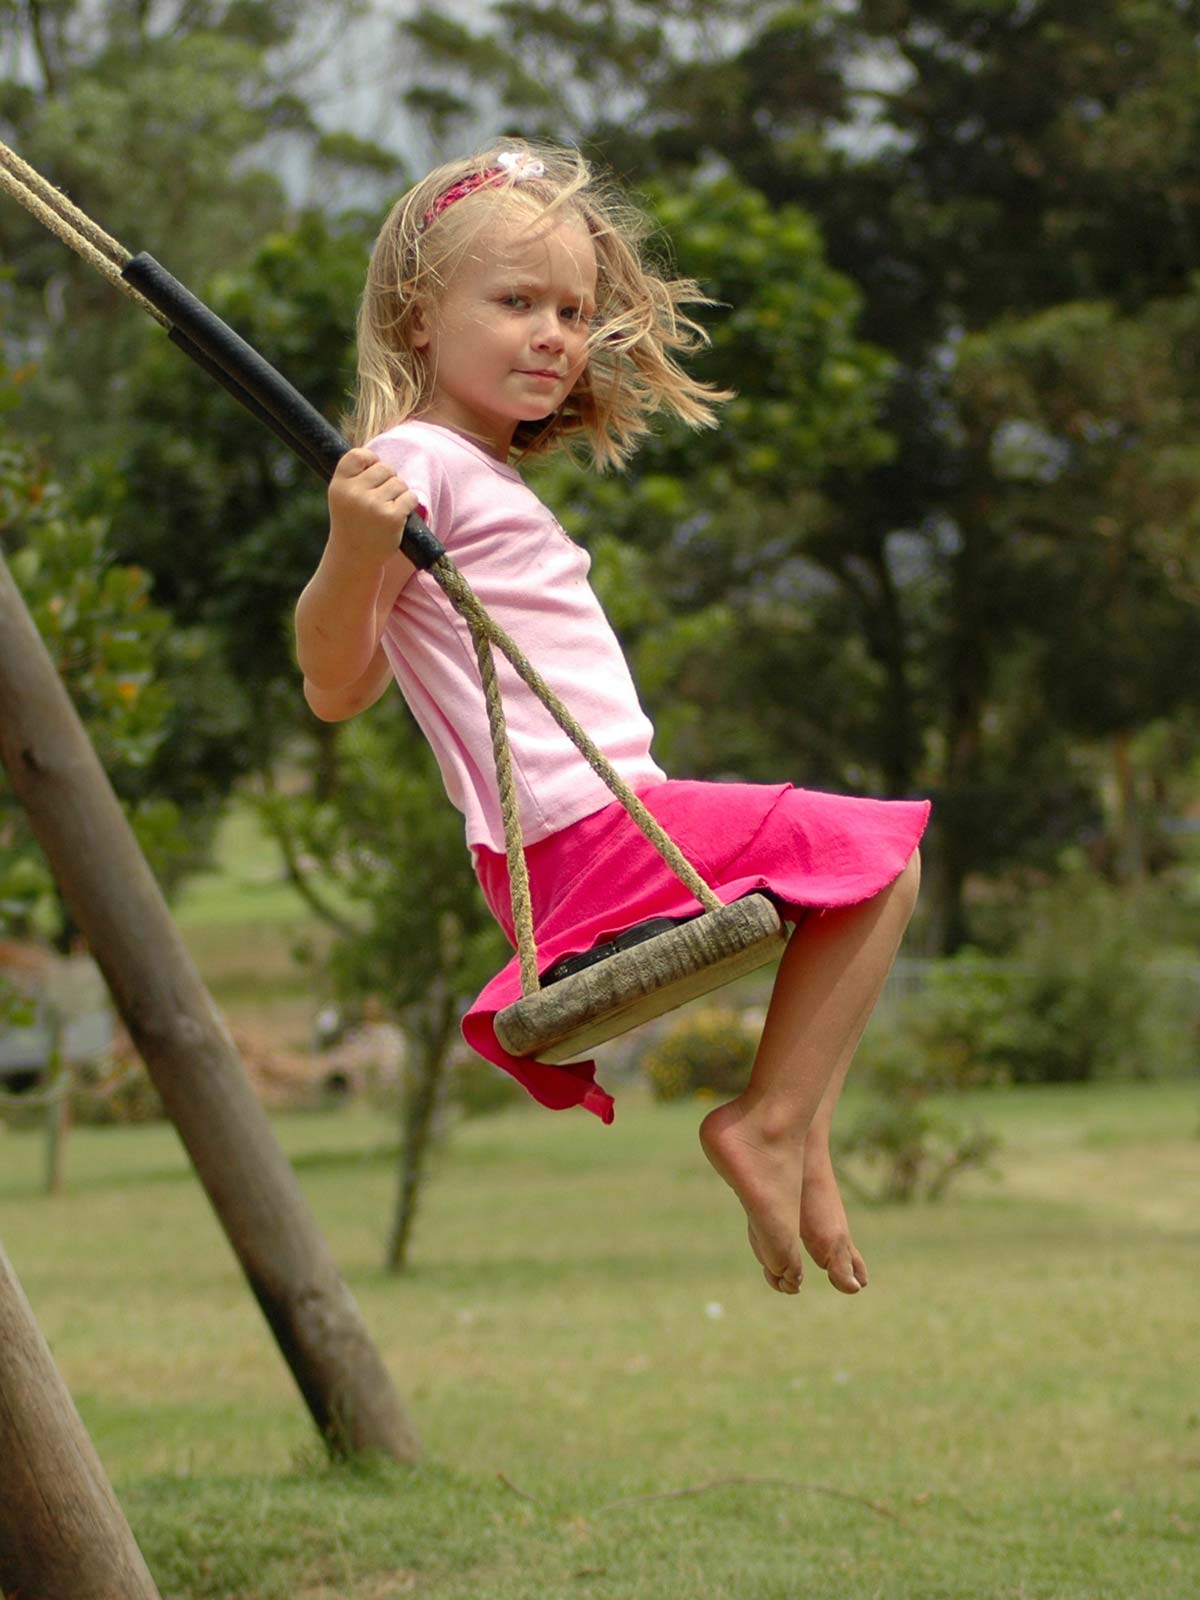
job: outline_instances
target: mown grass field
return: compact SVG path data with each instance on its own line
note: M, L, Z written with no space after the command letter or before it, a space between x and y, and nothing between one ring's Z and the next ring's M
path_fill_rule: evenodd
M459 1126L437 1158L408 1276L394 1280L379 1270L394 1177L393 1132L383 1117L360 1109L280 1118L275 1125L423 1436L427 1456L417 1469L327 1467L288 1375L170 1130L77 1130L70 1145L68 1193L51 1201L38 1194L42 1149L35 1133L0 1133L0 1230L167 1600L564 1600L810 1600L1190 1600L1200 1589L1200 1270L1200 1085L1174 1083L998 1093L975 1106L1004 1139L995 1178L974 1177L940 1205L856 1213L873 1283L857 1300L841 1299L815 1274L798 1299L770 1294L747 1253L735 1205L698 1155L695 1107L656 1107L626 1091L611 1129L584 1116L522 1111Z

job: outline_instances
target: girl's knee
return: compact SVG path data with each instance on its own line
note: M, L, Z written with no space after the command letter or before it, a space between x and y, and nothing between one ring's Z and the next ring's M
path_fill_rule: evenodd
M903 897L910 915L915 906L919 891L921 875L921 861L919 848L914 848L913 853L893 886L897 894Z

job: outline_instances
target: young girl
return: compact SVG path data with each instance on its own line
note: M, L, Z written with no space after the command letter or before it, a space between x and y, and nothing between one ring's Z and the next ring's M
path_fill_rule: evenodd
M598 181L577 151L514 144L438 168L400 200L386 220L373 254L359 321L359 378L353 440L329 487L329 542L297 608L297 650L309 707L324 720L343 720L371 705L395 677L437 756L450 800L463 812L475 869L490 907L514 944L503 833L484 701L468 630L434 582L397 551L406 516L418 506L488 610L520 646L724 902L765 889L796 928L784 952L748 1089L703 1119L701 1147L746 1210L750 1244L771 1287L796 1294L803 1274L802 1243L840 1291L854 1295L868 1282L864 1261L852 1241L830 1160L829 1129L843 1080L913 908L927 803L850 798L778 785L670 781L651 756L651 733L618 643L587 582L589 559L521 480L519 462L565 444L586 450L599 468L623 463L658 410L707 426L720 395L686 375L673 356L704 337L680 307L703 298L693 282L666 279L641 260L642 220ZM695 914L695 902L505 661L498 660L527 854L541 969L651 917ZM516 957L481 993L462 1023L467 1040L548 1106L583 1105L609 1123L613 1106L589 1062L558 1066L508 1056L494 1037L492 1018L521 993Z

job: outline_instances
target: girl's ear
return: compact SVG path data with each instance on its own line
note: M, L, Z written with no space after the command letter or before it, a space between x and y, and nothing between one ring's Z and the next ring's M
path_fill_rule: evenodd
M432 338L431 319L424 303L417 303L413 309L410 325L410 344L415 351L427 348Z

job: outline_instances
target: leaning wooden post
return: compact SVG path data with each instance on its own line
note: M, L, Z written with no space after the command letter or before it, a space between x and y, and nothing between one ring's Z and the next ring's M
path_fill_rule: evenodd
M65 898L107 982L112 997L199 1175L320 1432L337 1452L379 1451L401 1460L415 1460L420 1450L418 1439L245 1073L240 1058L167 910L163 897L5 563L0 558L0 756Z
M4 1249L0 1243L0 1593L19 1600L160 1600L158 1591Z

